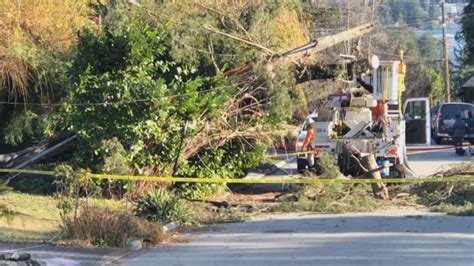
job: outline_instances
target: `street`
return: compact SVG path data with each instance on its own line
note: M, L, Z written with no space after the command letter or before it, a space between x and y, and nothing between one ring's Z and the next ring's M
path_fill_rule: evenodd
M144 251L126 261L122 265L224 265L228 266L241 265L407 265L474 265L474 218L450 216L411 209L405 210L391 210L373 213L346 214L338 215L286 214L240 223L213 225L181 236L181 242L167 246Z

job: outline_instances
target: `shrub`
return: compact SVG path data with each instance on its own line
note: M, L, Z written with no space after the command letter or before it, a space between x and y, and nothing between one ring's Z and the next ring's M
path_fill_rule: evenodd
M168 222L177 222L186 224L192 222L192 217L189 209L185 202L175 194L163 188L158 189L152 189L137 199L136 215L151 221Z
M162 241L164 236L162 228L160 224L150 222L144 219L141 219L129 213L121 211L117 211L85 205L80 209L80 213L76 219L69 217L63 218L63 230L67 237L74 239L86 241L93 245L99 246L122 247L126 245L128 239L141 239L145 242L153 244L157 244Z
M192 183L186 183L181 185L180 185L177 190L178 195L183 198L190 200L202 200L209 196L210 196L216 193L221 192L225 190L225 185L219 184Z
M23 175L16 178L12 180L9 184L14 190L19 192L33 194L48 194L56 192L56 185L54 184L55 178L48 176Z
M319 159L319 164L321 168L321 177L324 178L331 179L338 178L341 174L338 166L336 157L333 156L326 153L324 153Z

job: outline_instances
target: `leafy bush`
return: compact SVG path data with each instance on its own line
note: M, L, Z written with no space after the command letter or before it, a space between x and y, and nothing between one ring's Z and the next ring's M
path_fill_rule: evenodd
M186 224L192 222L192 216L185 202L175 194L163 188L150 190L146 193L137 199L136 215L151 221L157 221L166 223L171 221Z
M179 170L177 174L180 176L210 178L239 178L245 175L245 170L256 167L262 160L265 153L264 146L251 142L243 143L240 141L231 141L218 149L213 150L209 149L205 150L191 157ZM197 200L201 200L215 193L226 190L226 185L222 184L195 184L185 183L177 186L177 191L180 196L187 199Z
M326 153L324 153L319 159L319 166L321 170L321 176L322 178L333 179L338 177L341 176L337 162L337 158L333 156Z
M225 185L221 184L215 184L195 183L187 183L180 185L177 189L177 193L180 197L191 200L202 200L209 196L214 194L220 192L224 191L225 187Z
M63 231L67 237L78 240L87 241L91 244L98 246L121 247L125 246L130 239L141 239L152 244L159 244L164 238L162 227L160 224L150 222L146 220L137 218L132 214L122 211L116 211L109 209L105 209L86 205L80 208L79 214L76 219L69 217L63 220Z
M46 176L38 176L29 175L25 176L20 176L10 181L9 185L16 191L24 193L35 194L48 194L52 193L56 191L56 187L54 183L55 179L54 177Z
M189 123L184 140L192 139L194 135L199 133L207 122L222 115L225 103L229 98L231 92L228 87L228 81L219 75L210 77L198 75L194 67L186 65L179 65L172 60L170 53L170 37L166 28L158 25L150 25L137 19L122 28L106 26L99 33L89 32L82 33L78 46L78 51L71 72L78 85L70 93L70 102L85 105L65 104L63 112L71 130L77 132L78 140L78 152L76 157L80 165L89 167L93 170L99 170L104 154L108 153L103 141L115 137L114 143L123 145L126 151L124 159L138 172L149 170L156 175L168 175L173 173L175 160L179 154L185 125ZM103 105L96 104L103 101Z
M59 208L61 217L64 220L68 218L72 212L74 219L78 216L78 211L85 202L84 199L96 193L96 188L95 184L87 175L84 169L75 170L70 165L58 165L55 169L55 176L58 178L55 182L57 189L55 196L58 202L57 207Z

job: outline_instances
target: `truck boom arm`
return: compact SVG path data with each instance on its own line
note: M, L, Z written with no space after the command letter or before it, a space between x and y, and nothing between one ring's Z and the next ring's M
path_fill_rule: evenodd
M367 23L332 35L319 38L305 45L277 55L268 56L264 62L264 64L275 63L278 61L287 60L297 60L309 56L326 49L348 40L359 37L369 32L373 29L373 24ZM228 71L223 74L228 77L231 76L244 74L252 71L252 65L249 63L235 68Z

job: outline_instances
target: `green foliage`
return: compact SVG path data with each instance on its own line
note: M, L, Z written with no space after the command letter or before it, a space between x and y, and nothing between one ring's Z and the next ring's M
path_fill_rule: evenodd
M103 140L101 149L103 152L103 163L102 167L101 172L111 174L128 174L131 172L129 167L130 163L127 157L127 152L119 141L116 137L115 137L110 140Z
M136 215L151 221L157 221L166 223L169 222L178 222L184 224L191 223L193 218L189 209L185 202L175 194L164 188L160 188L158 189L150 190L136 200Z
M461 205L449 204L443 203L439 205L436 205L430 208L431 211L445 213L450 215L467 216L474 216L474 205L470 202L466 202L465 204Z
M336 157L326 153L324 153L319 159L319 166L321 169L321 177L327 179L332 179L337 178L342 175L341 174L339 170L339 167L337 163L337 159Z
M459 58L463 65L474 65L474 18L472 15L474 12L474 2L470 1L468 5L464 9L463 13L467 15L462 16L461 23L461 31L457 34L456 38L459 42L460 39L464 44L464 45L461 51L460 58Z
M388 0L388 5L390 8L392 17L394 22L398 22L400 23L404 22L408 24L416 24L422 21L426 21L427 17L427 13L423 10L419 0L408 1L402 0ZM425 9L428 6L424 5Z
M201 152L192 157L179 169L178 174L180 176L211 178L238 178L245 175L244 171L255 167L263 160L265 152L265 146L249 142L245 143L238 140L230 142L218 149L208 149ZM226 186L219 184L183 184L178 186L177 191L179 195L187 199L197 200L201 200L212 194L225 190Z
M457 59L460 63L460 66L456 70L455 77L454 81L457 88L461 88L464 82L471 77L474 73L474 17L470 14L474 13L474 2L470 0L470 2L465 8L463 13L467 15L462 16L461 23L461 29L456 35L456 41L462 43L461 49L456 48L455 52Z
M26 109L26 108L14 112L10 115L6 114L5 116L10 116L10 119L6 121L3 131L3 142L12 146L17 146L24 143L29 144L38 139L48 138L56 134L58 129L60 130L62 125L61 117L56 112L46 112L36 109Z
M463 204L467 201L468 202L474 203L474 184L470 183L460 183L456 184L448 183L426 183L422 184L416 185L412 187L412 192L420 197L419 203L427 205L431 205L433 203L439 203L443 202L453 204Z
M225 190L226 186L221 184L216 184L194 183L185 183L178 185L177 192L176 192L180 197L191 200L202 200L209 196Z
M426 88L427 95L430 97L432 103L435 104L442 102L444 98L444 84L443 79L441 75L437 70L430 68L425 70L423 74L427 76L429 84Z
M55 183L57 187L57 192L55 196L57 200L57 206L60 211L60 214L63 220L68 219L71 213L73 214L73 220L77 218L79 208L81 207L84 202L83 198L94 194L96 188L94 182L87 176L86 171L82 169L78 170L74 170L70 165L59 165L54 169L57 179Z
M444 87L442 75L441 73L442 69L440 64L435 61L433 64L428 61L426 66L421 68L418 72L418 80L425 80L424 84L419 85L424 87L424 95L420 96L426 96L430 97L432 103L435 104L441 102L444 98L443 87ZM418 45L420 60L427 59L432 59L441 58L441 54L440 47L436 39L432 36L428 34L424 34L418 37L416 41Z
M425 58L440 58L441 56L441 48L437 40L432 35L428 34L424 34L419 37L418 36L417 42L421 56Z
M455 215L467 215L471 216L474 215L473 203L474 203L474 183L423 183L411 187L411 193L416 195L416 202L430 207L431 211L443 212Z
M149 1L146 5L147 13L155 15L148 20L153 20L160 24L170 25L173 58L178 62L196 65L200 73L211 75L221 71L225 71L249 62L257 62L266 55L260 51L241 42L229 38L220 34L213 33L202 26L209 26L226 33L272 49L276 51L287 50L307 41L307 31L304 19L306 14L302 9L301 1L255 1L244 4L233 1L222 3L207 1L160 3ZM170 14L169 16L162 16L163 13Z
M119 32L106 27L98 34L87 32L82 35L79 43L78 54L74 64L73 72L79 81L76 88L70 95L71 102L85 104L81 105L66 104L64 111L70 124L70 129L77 132L79 141L79 155L82 163L93 166L98 156L105 153L102 141L114 136L127 151L128 156L126 160L132 163L135 169L140 170L145 166L153 166L159 174L170 174L172 165L178 152L182 129L187 121L190 121L187 133L190 137L202 126L203 118L210 119L220 114L229 94L225 80L220 77L203 77L196 74L194 68L186 65L179 65L172 61L169 48L169 37L166 29L155 29L145 23L135 21ZM110 53L114 55L113 61L108 57Z
M37 117L37 115L30 111L25 111L27 112L20 113L13 116L11 121L3 131L5 143L12 145L17 145L21 143L23 139L32 135L33 133L33 127L34 121Z
M20 176L10 181L9 185L16 191L29 194L51 194L56 192L56 187L54 183L55 179L54 177L44 176Z
M278 127L280 123L288 121L291 117L294 103L299 101L300 93L299 95L296 89L296 81L293 74L290 70L283 67L278 67L270 71L266 70L257 70L257 75L259 78L252 84L256 87L260 89L256 95L257 98L262 100L265 104L266 117L265 118L269 126L274 127Z

